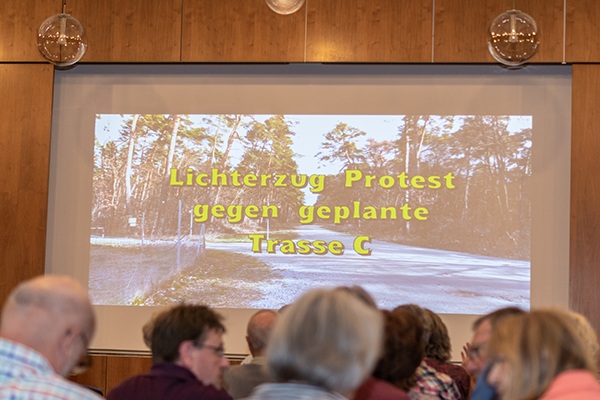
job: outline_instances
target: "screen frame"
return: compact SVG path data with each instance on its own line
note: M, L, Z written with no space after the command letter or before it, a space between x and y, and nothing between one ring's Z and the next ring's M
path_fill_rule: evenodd
M568 303L571 78L571 66L531 66L518 70L510 70L497 66L423 65L354 65L293 64L281 65L81 65L69 71L56 71L51 146L46 266L46 273L60 273L74 276L87 286L87 270L81 267L89 264L89 212L91 205L91 174L93 166L93 122L96 114L244 113L265 114L315 114L327 107L327 114L400 114L426 114L449 115L530 114L534 116L534 172L532 218L531 296L531 307L558 306L566 307ZM141 327L157 309L152 307L97 306L98 332L90 347L99 352L147 352L141 337ZM248 317L257 310L223 309L228 330L225 339L229 356L247 354L247 348L243 338ZM453 360L457 360L463 343L471 338L470 326L476 315L441 314L452 335ZM208 92L220 94L207 102L203 95ZM432 99L446 99L443 103L430 108ZM114 326L126 326L126 335ZM460 87L467 88L459 97L456 92ZM420 93L411 98L407 93Z

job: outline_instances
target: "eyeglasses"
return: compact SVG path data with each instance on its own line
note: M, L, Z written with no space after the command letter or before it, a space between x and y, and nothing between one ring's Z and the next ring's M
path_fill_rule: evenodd
M481 343L482 344L471 345L468 349L470 358L477 358L481 356L485 343Z
M219 357L224 357L225 351L223 346L216 346L200 343L199 342L195 340L191 340L192 344L197 348L207 348L211 350Z

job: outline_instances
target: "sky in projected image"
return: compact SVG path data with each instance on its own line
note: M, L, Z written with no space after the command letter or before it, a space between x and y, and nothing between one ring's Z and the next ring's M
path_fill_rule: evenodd
M389 308L410 301L443 313L483 313L509 304L529 308L531 221L530 207L532 116L319 115L106 115L97 115L96 126L89 286L95 305L169 305L182 300L226 308L278 308L293 301L300 293L315 286L361 285L373 295L381 308Z

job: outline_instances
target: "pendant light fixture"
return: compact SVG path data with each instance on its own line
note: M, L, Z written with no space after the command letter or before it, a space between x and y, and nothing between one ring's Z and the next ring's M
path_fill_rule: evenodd
M270 9L279 14L284 15L291 14L297 11L302 7L306 0L265 0L266 4L268 5Z
M87 50L87 35L84 27L77 19L66 13L66 0L62 1L62 13L54 15L46 19L40 26L38 30L37 43L38 49L43 56L51 63L59 67L67 67L73 65L81 59Z
M488 48L492 56L499 62L508 66L518 66L523 64L532 58L536 53L539 43L539 30L535 21L531 16L521 11L515 9L515 1L513 0L513 9L505 12L499 15L494 19L489 28L488 43Z

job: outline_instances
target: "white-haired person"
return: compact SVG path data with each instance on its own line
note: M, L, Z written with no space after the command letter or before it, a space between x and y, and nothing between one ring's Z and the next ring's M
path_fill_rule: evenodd
M282 399L341 400L352 398L354 391L371 373L380 355L383 335L383 320L380 312L366 305L354 295L342 290L317 289L308 292L287 308L278 317L270 337L266 355L268 368L274 383L266 383L256 387L249 398L253 400Z
M487 378L488 382L496 388L501 400L600 400L600 385L595 377L596 361L588 344L583 340L572 319L564 313L554 310L535 310L530 312L505 318L496 326L489 343L489 352L492 362Z
M65 276L48 275L37 277L22 283L13 290L3 308L0 324L0 399L89 400L102 398L90 390L65 379L86 353L95 331L95 316L86 290L75 279Z

